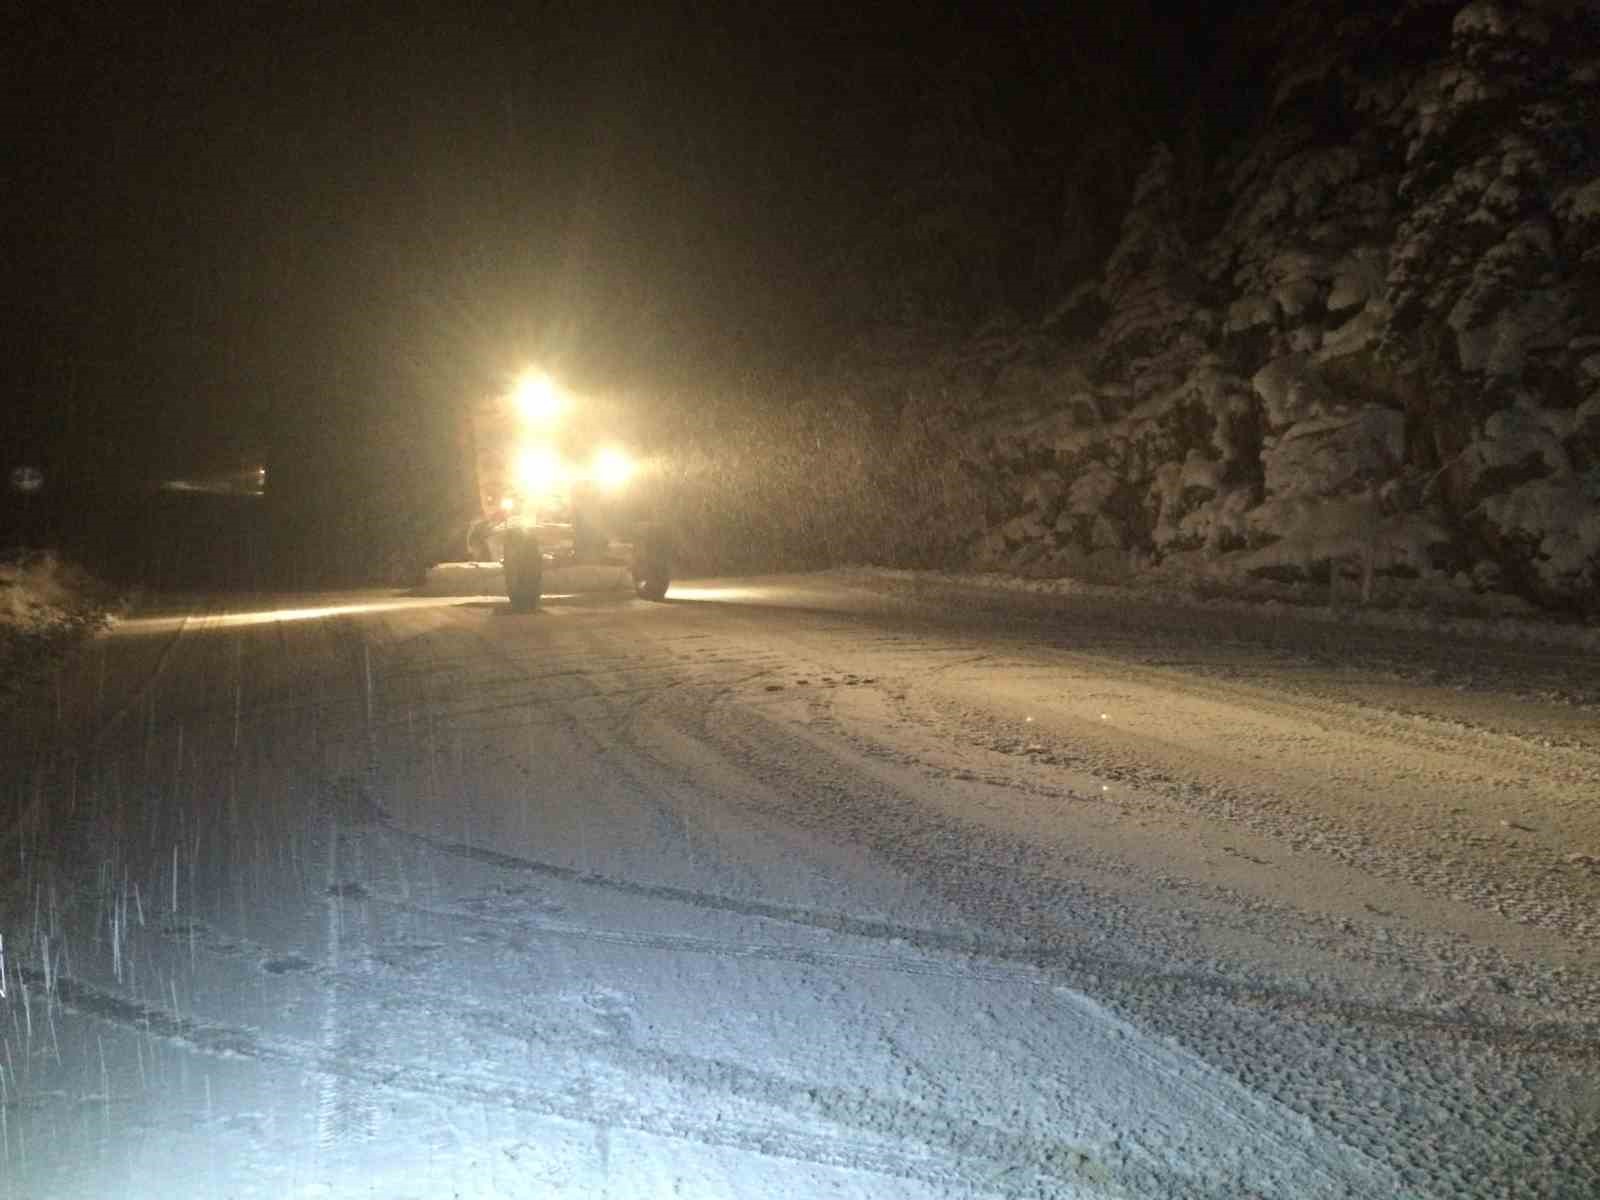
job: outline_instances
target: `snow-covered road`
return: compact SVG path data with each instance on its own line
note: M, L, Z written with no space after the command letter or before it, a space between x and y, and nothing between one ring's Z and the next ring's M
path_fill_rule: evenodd
M664 606L617 598L558 598L523 616L494 601L346 594L142 614L94 642L6 736L0 815L0 1197L1168 1197L1597 1196L1600 1187L1600 659L1593 652L1098 596L1029 596L857 573L682 585Z

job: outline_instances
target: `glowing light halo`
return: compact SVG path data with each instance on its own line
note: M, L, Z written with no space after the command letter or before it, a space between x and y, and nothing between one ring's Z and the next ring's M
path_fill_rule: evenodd
M545 372L529 369L517 381L512 392L512 399L520 415L532 424L545 425L554 423L564 407L562 397L553 380Z
M591 466L591 477L597 485L606 490L616 490L626 485L635 472L635 463L626 453L615 447L603 447L595 453Z
M567 470L559 454L553 447L546 445L537 445L521 450L516 457L516 480L525 493L532 495L545 494L560 488L567 481Z

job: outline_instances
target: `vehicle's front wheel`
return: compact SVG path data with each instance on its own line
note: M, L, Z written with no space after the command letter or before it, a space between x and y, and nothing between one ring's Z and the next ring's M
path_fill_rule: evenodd
M664 599L670 584L671 543L664 529L659 526L646 526L637 533L632 568L636 594L641 598L652 601L660 601Z
M508 530L505 535L503 566L507 594L513 610L526 611L538 607L542 592L542 571L543 561L537 538L526 532L518 530Z
M636 594L641 598L652 601L664 601L670 583L670 579L664 567L658 567L647 569L642 573L636 574L635 579Z

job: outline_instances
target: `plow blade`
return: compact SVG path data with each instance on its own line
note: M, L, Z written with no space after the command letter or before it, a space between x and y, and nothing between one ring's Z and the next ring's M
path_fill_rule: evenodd
M497 562L445 562L429 567L425 577L417 592L423 595L443 596L464 595L468 596L491 595L505 596L505 580L502 565Z
M498 562L451 562L437 564L429 568L418 594L437 596L506 596L505 572ZM557 565L546 561L542 581L542 593L548 595L631 590L634 584L632 572L627 566L613 563L569 563Z

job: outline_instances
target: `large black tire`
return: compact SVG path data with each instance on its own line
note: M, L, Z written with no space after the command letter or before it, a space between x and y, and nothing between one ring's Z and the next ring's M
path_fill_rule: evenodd
M636 593L640 598L658 602L664 600L670 584L670 578L664 568L657 568L636 576Z
M670 554L666 537L659 529L645 531L640 535L636 548L633 570L636 594L643 599L659 602L664 599L670 584Z
M512 608L517 611L528 611L539 606L542 590L542 556L537 539L529 533L513 529L506 532L503 565L507 594Z

